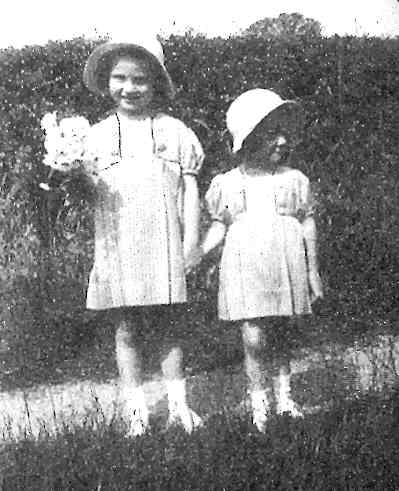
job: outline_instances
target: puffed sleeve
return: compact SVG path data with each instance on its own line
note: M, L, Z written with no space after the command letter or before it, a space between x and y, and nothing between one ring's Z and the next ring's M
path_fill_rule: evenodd
M184 175L198 175L204 159L204 153L201 144L193 131L182 123L179 138L179 158L183 176Z
M207 191L205 196L205 200L209 214L214 221L219 221L225 223L227 218L226 215L226 207L224 206L222 188L221 175L217 175L219 176L214 177Z

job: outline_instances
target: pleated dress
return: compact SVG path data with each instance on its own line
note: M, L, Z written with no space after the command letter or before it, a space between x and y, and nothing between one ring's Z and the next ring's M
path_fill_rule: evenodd
M231 321L270 316L287 316L307 314L311 313L308 272L302 223L304 218L313 214L314 204L308 178L300 171L284 167L274 174L260 175L248 175L238 167L214 178L206 195L207 206L213 220L221 221L227 226L227 230L219 274L218 310L220 319Z
M95 245L94 264L90 275L87 296L87 308L92 309L107 309L126 306L162 305L186 302L186 287L183 252L183 175L188 174L196 175L201 167L203 156L201 145L193 132L177 119L161 114L156 116L133 120L118 114L112 114L108 118L93 126L87 144L86 160L88 167L96 172L97 198L95 213Z

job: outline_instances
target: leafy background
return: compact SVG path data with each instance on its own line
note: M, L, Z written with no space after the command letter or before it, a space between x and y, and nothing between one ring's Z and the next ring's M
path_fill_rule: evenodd
M318 221L321 271L325 285L324 316L343 313L357 319L394 317L397 309L399 213L398 187L399 39L340 37L322 38L317 22L295 15L260 21L236 37L208 39L195 32L163 39L168 69L177 86L178 98L170 112L183 120L197 132L206 151L206 160L199 181L202 195L214 175L237 165L229 153L229 139L225 129L224 115L231 101L243 91L257 87L273 88L285 98L298 98L303 102L307 119L296 157L297 166L314 181L319 203ZM108 100L91 95L83 85L81 76L85 61L96 42L78 38L63 42L51 42L46 45L0 51L0 155L1 177L0 202L0 290L0 351L28 369L30 362L49 363L76 351L97 322L96 317L84 309L87 278L92 262L92 211L83 195L45 194L38 185L46 178L47 170L42 164L44 147L39 121L46 112L56 110L63 114L82 114L95 123L111 108ZM204 323L215 326L216 252L189 280L193 306L193 328L199 338L206 330ZM202 229L206 227L208 219L204 211Z

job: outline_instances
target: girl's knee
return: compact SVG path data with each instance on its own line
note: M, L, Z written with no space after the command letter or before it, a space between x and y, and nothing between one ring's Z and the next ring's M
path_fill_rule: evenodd
M261 350L264 346L264 336L261 327L255 324L249 322L245 322L242 326L242 336L244 347L247 350L253 351L257 351Z
M165 360L171 360L172 362L181 363L183 359L183 351L181 347L176 345L170 346L172 345L165 344L161 346L160 351L160 356L161 362Z
M113 323L115 327L115 340L118 345L131 345L144 337L145 329L142 328L145 321L144 317L140 311L135 312L135 311L131 309L119 308L113 314Z
M161 356L161 367L163 374L167 379L171 379L180 378L183 376L183 353L181 348L177 346L171 348L165 352Z
M123 320L117 325L115 333L115 341L117 345L127 345L129 346L133 344L133 338L132 331L127 321Z

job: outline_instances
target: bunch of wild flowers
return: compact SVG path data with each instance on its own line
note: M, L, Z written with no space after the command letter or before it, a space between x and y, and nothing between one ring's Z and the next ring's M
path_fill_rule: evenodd
M52 113L48 113L41 119L41 127L45 134L45 140L44 145L46 150L46 154L44 160L44 164L55 170L63 172L67 172L80 166L84 158L86 143L90 128L90 124L88 120L82 116L68 117L60 120L59 125L57 122L57 115L55 111Z
M93 184L96 184L96 177L95 162L87 156L87 141L90 129L90 124L88 120L82 116L74 116L64 118L58 121L56 112L52 112L44 115L41 121L41 127L45 135L44 146L46 151L43 162L47 166L51 168L47 178L47 182L40 183L41 190L50 191L55 187L62 188L70 197L73 193L78 199L80 194L82 199L87 191L92 191Z

